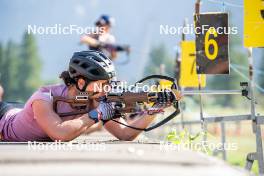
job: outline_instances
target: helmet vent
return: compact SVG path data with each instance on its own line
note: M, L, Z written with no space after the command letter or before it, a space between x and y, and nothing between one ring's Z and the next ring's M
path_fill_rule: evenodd
M103 53L91 50L92 51L88 51L76 52L72 57L69 64L69 72L71 77L74 78L81 76L88 79L93 80L107 80L112 78L115 74L114 66L113 65L111 60L105 55Z
M81 62L78 60L74 60L73 63L78 64Z
M102 62L103 61L99 59L101 58L94 57L92 58L98 62Z
M70 67L69 71L71 74L75 74L76 72L76 70Z
M108 59L104 54L100 53L98 54L106 60L108 60Z
M100 75L99 71L95 69L92 69L90 72L91 74L96 75Z
M86 69L90 66L86 63L82 63L80 66L85 69Z

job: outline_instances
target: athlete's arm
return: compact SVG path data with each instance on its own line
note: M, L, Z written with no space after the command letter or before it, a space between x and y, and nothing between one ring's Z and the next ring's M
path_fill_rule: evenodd
M82 37L81 35L80 41L81 43L88 44L90 46L94 47L98 47L100 44L100 42L92 37L88 35L83 35Z
M125 126L121 124L119 124L111 120L105 123L105 128L112 134L116 137L121 140L133 140L143 131L133 129ZM170 91L166 91L162 92L159 92L158 95L158 102L155 106L160 107L158 106L162 106L164 108L163 109L170 106L173 101L178 97L180 100L180 96L174 96L174 94ZM138 128L147 128L148 126L153 120L155 116L156 115L146 115L142 116L136 120L130 123L129 126L132 126ZM119 120L119 121L126 124L128 122L126 122L122 119Z
M107 131L108 131L117 138L121 140L131 141L135 139L142 131L138 130L132 129L123 125L122 125L110 120L111 121L106 122L104 126ZM156 115L144 115L146 116L142 116L142 117L135 120L129 124L123 119L119 119L118 121L128 125L131 126L139 128L143 128L143 129L148 127L150 123L154 120L155 116Z
M72 140L82 134L87 128L91 126L95 123L93 120L89 119L87 115L84 115L74 119L64 121L53 111L51 103L41 100L37 100L33 102L33 112L37 122L42 129L51 139L55 140L68 141Z
M111 53L111 60L115 60L117 57L117 52L114 50L112 50Z

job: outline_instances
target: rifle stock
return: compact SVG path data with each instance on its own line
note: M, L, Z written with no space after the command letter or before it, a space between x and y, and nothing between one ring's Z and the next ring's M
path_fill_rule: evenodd
M158 97L157 93L139 92L141 93L128 92L125 92L121 93L111 93L107 95L102 99L107 102L114 102L116 105L117 110L122 114L125 113L131 113L135 112L135 108L137 104L150 103L154 103L156 102ZM75 98L67 98L59 96L54 96L53 99L53 108L56 113L60 116L68 116L82 114L88 113L89 109L89 103L90 99L86 96L78 96ZM58 112L58 106L60 102L63 102L69 104L72 108L81 107L83 107L78 110L75 110L71 112L62 113Z
M110 93L104 97L98 99L99 101L114 102L116 111L118 115L122 116L126 113L134 113L136 108L137 104L150 103L154 103L158 102L158 92L127 92L125 91L121 93ZM69 116L88 113L89 109L90 100L88 96L76 96L76 98L69 99L64 97L56 96L53 99L53 108L56 113L61 117L65 116ZM175 111L167 117L155 124L150 127L146 128L140 128L131 126L123 123L114 119L110 119L113 121L120 124L133 129L138 130L145 131L149 131L161 126L168 122L178 115L180 112L178 101L180 100L182 96L178 90L177 81L176 83L175 79L167 76L159 75L150 75L135 83L141 83L147 80L154 79L164 79L172 82L171 90L175 96L176 100L172 102ZM75 110L71 112L66 112L62 113L58 112L58 102L62 102L70 104Z

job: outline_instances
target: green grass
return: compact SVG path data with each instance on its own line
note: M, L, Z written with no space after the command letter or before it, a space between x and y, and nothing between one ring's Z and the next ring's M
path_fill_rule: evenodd
M234 152L230 153L232 152L228 153L228 155L227 162L231 164L231 165L243 167L244 169L246 162L246 156L244 153ZM252 172L256 174L258 173L258 169L257 162L255 161L252 167Z
M256 145L255 136L252 131L252 125L250 121L242 121L241 123L240 130L241 136L235 136L236 132L236 123L232 122L226 122L226 137L227 143L237 143L238 149L234 151L227 151L227 162L232 165L239 166L244 168L246 164L246 160L247 154L256 151ZM223 115L223 116L228 115L246 114L250 114L250 102L245 100L245 103L243 98L241 98L241 102L237 102L237 108L226 106L221 106L217 104L212 104L215 97L209 96L203 97L203 112L205 117L209 117ZM185 97L186 109L184 112L184 120L188 121L189 120L199 119L199 103L194 101L193 97ZM220 123L216 123L207 125L209 133L214 132L214 124L218 127L217 135L211 134L216 137L208 137L209 142L215 143L215 142L219 143L221 139L220 135ZM256 106L256 114L264 115L264 103L263 94L256 94L256 98L258 103ZM187 125L185 126L188 130L194 132L194 135L201 131L201 124L195 125ZM256 174L258 173L258 164L255 160L251 170ZM221 153L218 157L222 159ZM176 119L179 121L179 118ZM263 125L262 130L263 132Z
M229 148L229 150L227 150L227 162L232 165L237 166L243 167L244 168L246 164L246 158L248 153L254 152L256 151L256 147L255 136L253 135L233 136L235 135L226 135L226 140L227 148ZM202 140L202 137L205 133L200 132L193 135L191 135L187 129L185 129L178 133L175 131L170 132L167 136L167 140L175 144L186 143L194 143L198 142ZM210 143L219 144L220 142L220 136L213 135L209 133L207 133L208 135L207 139L209 144ZM257 162L256 160L253 164L252 168L252 172L256 174L258 173L258 167ZM236 145L236 149L234 150L230 150L230 146L232 145ZM222 159L222 156L220 152L218 157ZM208 155L211 155L213 151L209 151Z
M246 161L246 157L248 153L256 151L256 147L255 136L251 135L253 136L247 137L228 137L228 141L236 142L238 145L238 150L236 151L229 151L227 154L227 161L233 165L242 166L240 167L245 167ZM257 161L255 161L252 167L252 171L255 173L258 173Z
M227 162L232 165L239 166L243 168L245 167L247 154L256 151L256 141L255 136L252 131L252 125L250 121L240 121L240 136L236 135L238 124L234 122L225 122L226 135L226 139L227 143L237 143L238 149L234 151L227 151ZM209 117L223 115L223 116L228 115L246 114L250 114L250 105L241 107L239 103L239 108L224 107L218 106L214 104L210 105L210 99L208 98L206 103L203 108L204 110L203 112L205 117ZM186 99L186 107L189 106L184 112L184 120L189 121L196 119L197 121L199 118L199 108L198 104L194 103L192 99ZM220 123L215 123L211 124L208 124L207 129L208 127L208 133L212 134L215 137L208 137L208 141L213 143L217 142L217 143L221 142L220 132L221 133ZM256 112L263 116L264 112L264 101L261 96L257 96L258 101L258 105L256 107ZM194 135L201 131L201 123L196 125L185 125L188 131L194 133L191 135ZM252 168L252 172L256 174L258 173L258 164L255 160ZM218 157L222 159L221 153ZM182 130L182 128L180 127L177 129ZM177 122L180 120L177 118ZM263 125L262 127L262 133L263 131ZM217 129L215 135L215 129Z
M227 151L227 162L231 164L231 165L243 167L244 168L246 164L246 157L248 153L256 151L256 145L255 138L252 134L252 136L228 136L226 140L227 140L227 143L236 143L238 147L237 146L237 150L231 151ZM258 168L257 161L255 161L252 167L252 173L253 171L256 175L258 172ZM223 156L218 156L221 157Z

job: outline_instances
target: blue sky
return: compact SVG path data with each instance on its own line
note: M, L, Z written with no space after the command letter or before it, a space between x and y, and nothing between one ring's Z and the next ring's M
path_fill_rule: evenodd
M28 0L0 0L0 19L1 23L0 34L0 41L5 42L10 39L20 43L22 37L22 33L26 30L28 25L34 25L51 26L55 24L59 24L66 26L72 24L80 26L93 26L94 21L102 14L109 14L115 18L116 23L112 31L115 35L118 43L126 44L130 44L132 48L132 52L130 57L131 62L124 66L117 65L118 74L121 80L128 79L132 81L140 79L146 62L147 62L149 49L156 44L164 43L173 58L174 54L174 46L180 42L180 35L160 35L159 29L159 25L181 26L183 22L184 18L188 18L191 24L193 18L194 0L127 0L70 0L66 1L58 0L48 0L44 1ZM79 35L76 34L72 35L36 35L40 54L43 62L43 68L42 75L44 79L55 79L62 70L66 69L69 59L74 51L85 50L87 47L79 45ZM226 10L231 11L230 21L233 25L238 27L239 34L242 38L243 30L243 8L226 6ZM204 0L201 7L201 12L211 11L210 12L223 10L221 5ZM230 0L224 1L243 5L243 0ZM126 57L125 54L120 54L119 62ZM186 39L193 39L194 36L189 35Z

